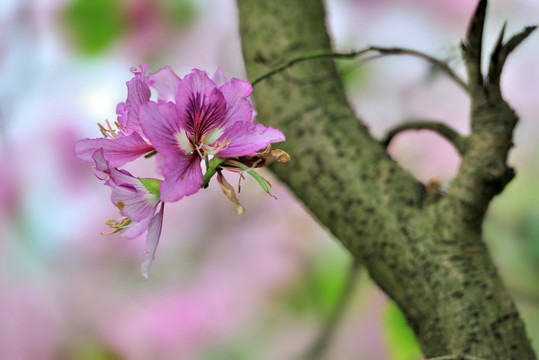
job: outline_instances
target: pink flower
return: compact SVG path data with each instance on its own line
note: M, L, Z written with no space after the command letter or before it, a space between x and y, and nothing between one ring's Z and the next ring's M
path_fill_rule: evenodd
M202 159L212 155L222 158L249 155L267 147L271 143L284 141L285 137L279 130L259 124L253 124L252 119L253 110L250 101L246 98L253 92L250 83L235 78L219 87L213 82L205 72L196 69L182 80L176 81L177 85L174 94L175 103L161 100L157 103L150 101L143 103L139 110L139 117L142 130L156 150L164 156L163 175L164 179L160 187L162 201L177 201L183 197L197 192L203 182L203 177L200 163ZM168 95L172 94L174 89L169 87ZM178 78L176 77L167 83L171 84ZM171 71L168 76L175 75ZM160 93L160 98L166 97Z
M235 195L234 191L221 174L222 169L245 172L254 177L268 194L269 183L253 171L253 168L264 166L274 161L287 162L289 155L278 149L271 149L270 144L286 140L284 134L276 129L253 123L253 108L248 98L252 91L251 83L234 78L227 82L220 68L214 75L215 83L205 72L195 69L182 80L168 67L147 75L148 65L141 65L140 70L131 69L135 76L127 82L128 94L125 103L118 104L114 130L107 120L106 126L99 125L103 138L80 140L75 146L77 156L83 160L95 163L94 174L112 189L112 201L124 216L119 220L112 219L106 222L113 229L110 234L120 232L130 239L147 232L146 251L147 257L142 267L142 274L146 279L158 245L163 220L164 202L176 201L199 190L201 186L206 187L215 173L226 196L236 204L236 212L242 213L243 209ZM153 155L158 152L159 169L165 180L136 177L118 167L149 153ZM202 174L201 162L204 158L207 166L206 176ZM151 86L157 93L157 101L151 101Z
M94 174L112 188L111 200L125 218L118 220L110 219L107 223L113 230L110 234L120 232L127 238L135 238L147 231L146 250L146 260L141 267L142 275L147 279L151 264L154 258L161 232L164 210L164 206L159 199L158 186L160 181L156 179L144 179L136 178L126 171L111 167L105 159L103 149L99 149L94 153L93 158L95 162ZM161 203L160 210L157 210Z

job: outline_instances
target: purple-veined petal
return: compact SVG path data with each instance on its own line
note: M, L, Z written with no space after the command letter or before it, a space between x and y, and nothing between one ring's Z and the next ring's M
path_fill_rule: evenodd
M160 186L161 200L167 202L173 202L179 200L184 197L195 193L199 190L203 180L202 171L198 154L186 155L182 152L178 151L177 152L166 155L163 171L164 180Z
M155 257L155 253L158 245L161 233L164 211L164 204L161 204L161 210L154 215L148 227L148 233L146 243L146 259L141 266L141 270L142 276L147 280L149 276L149 271L152 263Z
M134 133L130 135L116 138L107 138L85 139L78 141L75 145L75 152L77 157L83 161L94 162L93 154L102 147L104 157L108 162L110 167L119 167L153 150L153 146L144 141L138 133Z
M226 129L222 138L231 141L230 145L218 152L217 156L222 157L232 157L248 155L252 154L257 151L265 148L271 143L285 141L285 136L280 130L265 126L261 124L255 124L244 122L237 122Z
M140 236L146 232L148 231L148 229L150 222L152 218L150 215L149 217L145 218L141 221L137 222L130 222L132 223L119 233L124 237L127 239L134 239Z
M227 81L224 71L223 72L222 68L218 67L215 71L210 77L215 84L219 87L225 84Z
M181 80L174 72L170 67L165 67L152 74L148 75L148 79L150 84L153 88L157 90L158 94L158 101L169 102L174 101L176 93Z
M112 190L111 199L115 206L119 208L124 216L129 217L131 220L139 222L153 214L157 205L159 202L159 198L146 189L141 192L140 186L134 187L129 184L120 185L115 182L114 173L115 169L111 169L111 178L104 183L110 186ZM134 180L139 182L141 186L140 180L133 178Z
M140 111L141 122L144 133L158 152L164 155L175 152L180 151L180 144L178 140L178 135L182 133L179 119L177 115L175 106L171 103L163 103L157 104L151 101L141 106Z
M127 82L128 94L126 102L127 114L127 132L130 133L134 131L142 134L139 116L139 110L140 106L150 100L151 92L148 86L145 81L142 80L138 77L136 77Z
M253 110L251 102L247 98L252 94L252 87L250 83L233 77L231 80L220 87L220 88L227 103L227 110L225 124L231 125L238 121L245 122L252 122L253 116Z
M176 96L176 104L178 116L182 122L182 126L188 133L193 134L199 138L212 130L222 126L226 115L226 100L221 92L205 72L193 68L193 71L182 80L179 86Z

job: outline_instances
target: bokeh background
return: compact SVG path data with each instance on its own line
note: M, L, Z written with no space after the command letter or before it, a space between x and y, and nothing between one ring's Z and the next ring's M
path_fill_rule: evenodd
M167 207L162 238L148 282L138 272L145 240L99 235L107 229L103 221L118 215L110 200L110 190L92 175L91 166L73 158L73 144L77 139L101 136L95 123L115 118L115 105L125 99L130 67L149 62L153 71L168 64L182 76L195 67L212 72L219 66L230 76L246 78L240 49L236 3L230 0L3 0L0 5L0 358L12 360L66 359L235 359L296 360L311 347L340 296L351 262L349 255L276 180L273 189L278 201L266 196L253 180L243 183L240 199L248 212L240 217L216 186ZM484 234L495 260L520 309L535 349L539 351L539 59L539 36L534 33L509 60L503 80L503 92L521 117L510 159L519 174L491 205ZM328 22L335 48L344 51L371 45L412 47L445 59L463 74L458 45L477 0L327 0ZM431 71L421 60L399 56L367 63L338 62L352 105L379 139L391 127L410 118L440 119L468 134L468 99L453 83ZM374 286L365 271L360 272L326 354L328 359L371 359L414 360L422 357L398 309ZM458 169L458 157L450 145L430 132L410 132L399 135L390 146L391 155L423 182L438 176L445 187ZM505 19L509 35L526 25L539 23L538 0L491 0L486 30L485 50L490 49ZM143 160L128 169L151 174L154 170L154 160Z

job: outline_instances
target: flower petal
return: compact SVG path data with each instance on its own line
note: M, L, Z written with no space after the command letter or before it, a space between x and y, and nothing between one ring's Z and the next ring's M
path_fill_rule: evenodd
M159 212L153 216L149 225L148 229L148 233L146 243L146 259L141 266L141 270L142 276L146 279L148 279L150 267L155 257L155 253L158 245L161 233L164 211L164 204L162 204Z
M180 121L177 115L175 106L171 103L163 103L157 104L151 101L142 105L140 109L140 115L142 128L144 133L158 152L164 155L174 152L179 151L180 147L178 142L177 135L181 133Z
M252 122L253 116L253 110L252 105L249 99L246 98L252 94L252 87L250 83L233 77L231 80L220 87L220 88L227 103L227 110L225 123L231 125L239 121L248 122Z
M142 134L139 116L139 110L140 106L150 100L151 92L147 84L142 80L138 77L136 77L127 82L128 94L126 102L127 114L128 114L127 121L127 133L136 132Z
M110 173L109 168L109 166L104 157L103 149L101 147L99 150L95 151L92 157L94 161L96 166L93 169L94 174L98 179L103 180L107 179L108 178Z
M222 157L232 157L250 155L257 151L265 148L271 143L285 141L285 136L280 130L265 126L261 124L255 124L244 122L237 122L226 129L222 138L231 141L230 145L218 153L217 156Z
M120 232L121 236L122 236L127 239L134 239L138 237L148 231L148 229L152 216L145 218L141 221L137 222L131 222L125 229Z
M103 149L104 158L108 161L111 167L119 167L153 150L153 146L144 141L140 135L136 132L128 136L113 138L84 139L79 141L75 144L75 153L78 158L84 161L90 162L94 162L93 155L95 152L101 148Z
M118 103L116 109L117 119L118 125L119 123L121 127L126 129L127 127L128 112L127 109L125 102L122 102Z
M193 69L193 72L186 76L180 83L176 97L176 104L178 116L182 122L182 127L190 133L196 135L200 138L205 134L216 128L221 127L225 118L227 105L224 96L207 74L201 70Z
M134 181L138 182L135 187L128 184L119 184L115 182L116 173L120 172L115 169L111 169L111 178L104 183L112 188L111 200L121 211L124 216L128 217L132 220L138 222L150 216L155 212L155 208L159 202L159 198L155 195L147 190L141 192L140 186L142 183L137 178L133 178Z
M227 81L224 71L223 72L222 68L218 67L215 71L210 77L215 84L219 87L225 84Z
M161 196L161 200L171 202L179 200L184 197L195 193L199 190L203 180L202 170L200 164L200 157L196 154L186 155L180 151L166 155L165 162L163 169L164 180L161 184L160 188Z
M174 72L170 67L165 67L152 74L148 75L148 79L150 84L153 88L157 90L158 94L158 101L169 102L174 101L176 93L181 80Z

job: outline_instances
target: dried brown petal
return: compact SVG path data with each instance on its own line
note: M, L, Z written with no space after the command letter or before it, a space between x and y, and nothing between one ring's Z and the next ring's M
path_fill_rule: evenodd
M225 196L236 205L236 213L238 214L242 214L244 213L244 209L237 198L234 189L226 180L222 175L220 171L217 174L217 179Z
M271 145L267 145L269 146L262 152L253 154L254 155L239 157L238 161L244 164L249 167L254 168L264 167L269 165L274 162L280 162L282 163L290 161L290 155L283 150L279 149L271 149Z

